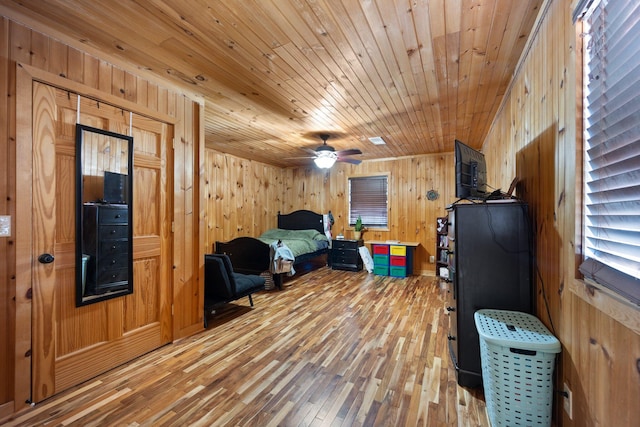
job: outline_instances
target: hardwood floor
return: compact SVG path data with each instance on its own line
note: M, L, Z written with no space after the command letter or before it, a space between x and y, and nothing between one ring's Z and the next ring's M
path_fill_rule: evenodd
M323 268L286 281L282 291L267 291L254 295L255 306L250 308L247 298L225 306L209 318L208 330L162 348L39 404L7 423L13 426L52 425L207 426L211 425L290 426L489 426L481 390L470 390L457 386L447 347L447 316L444 311L446 290L434 277L415 276L404 279L382 277L362 272L344 272Z

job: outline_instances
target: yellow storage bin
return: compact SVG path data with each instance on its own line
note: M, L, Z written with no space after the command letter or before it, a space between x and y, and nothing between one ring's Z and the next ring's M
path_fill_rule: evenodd
M406 256L406 246L391 245L390 248L390 253L391 255L400 256Z

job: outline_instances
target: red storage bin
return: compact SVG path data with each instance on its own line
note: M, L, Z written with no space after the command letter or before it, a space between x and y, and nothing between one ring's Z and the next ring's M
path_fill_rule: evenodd
M387 245L373 245L373 253L376 254L385 255L389 254L389 246Z
M398 256L392 256L394 255L390 256L390 265L393 266L398 266L405 267L406 265L406 257Z

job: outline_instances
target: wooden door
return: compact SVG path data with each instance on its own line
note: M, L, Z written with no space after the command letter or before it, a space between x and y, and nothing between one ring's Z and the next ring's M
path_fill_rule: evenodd
M167 343L172 340L171 253L170 241L171 225L168 166L173 130L172 126L91 99L79 97L73 93L33 81L33 253L32 401L37 402ZM79 123L127 135L131 132L134 138L133 205L133 293L81 307L75 305L75 178L75 126L80 106ZM55 261L49 264L38 263L38 256L45 253L53 254Z

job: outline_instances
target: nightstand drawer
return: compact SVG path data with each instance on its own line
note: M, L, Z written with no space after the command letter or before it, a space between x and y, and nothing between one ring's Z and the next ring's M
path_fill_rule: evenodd
M332 249L336 249L340 250L344 249L357 250L359 246L363 246L363 241L349 240L333 240L332 243Z
M341 253L334 253L332 256L332 264L352 264L356 263L357 259L356 255L360 256L354 251L344 251Z
M347 257L354 257L357 253L358 255L358 250L356 249L350 249L332 248L332 253L334 257L338 256L342 257L346 256Z

